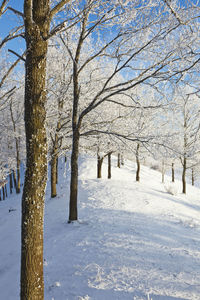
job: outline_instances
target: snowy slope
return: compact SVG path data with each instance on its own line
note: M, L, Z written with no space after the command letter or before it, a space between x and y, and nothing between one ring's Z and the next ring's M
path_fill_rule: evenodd
M129 300L149 299L156 300L193 300L200 299L200 190L188 185L188 196L181 195L181 184L177 183L177 195L173 196L166 192L166 188L161 183L161 174L146 167L142 167L140 184L135 182L135 167L132 162L128 162L120 169L115 167L117 162L113 158L112 176L111 180L106 179L106 163L104 164L103 179L96 180L96 158L82 155L80 161L79 200L79 222L67 225L69 194L69 170L60 160L60 177L57 198L50 199L49 185L47 189L45 216L45 247L44 251L45 293L45 300ZM19 299L20 242L20 197L13 196L0 204L0 235L1 239L0 262L0 300L12 300ZM166 182L165 186L169 186L170 182ZM17 210L9 212L10 208Z

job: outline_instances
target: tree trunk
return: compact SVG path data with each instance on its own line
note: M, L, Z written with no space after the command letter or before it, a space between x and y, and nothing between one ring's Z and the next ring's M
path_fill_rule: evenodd
M9 182L10 190L10 194L12 194L13 185L12 174L11 172L9 175Z
M71 172L70 193L69 214L69 218L68 223L78 220L77 202L78 192L78 165L79 145L79 141L80 135L79 133L81 125L81 120L78 114L79 94L80 93L79 78L78 66L80 55L85 33L88 15L87 12L82 21L82 27L81 32L77 46L75 56L73 60L73 104L72 121L72 125L73 135L72 142L71 165Z
M108 155L108 179L111 179L111 154L113 153L109 152Z
M57 196L57 191L56 187L57 179L57 159L55 154L52 154L51 163L51 198L53 198Z
M102 178L102 169L103 159L105 159L98 154L97 155L97 178Z
M27 52L25 66L25 121L26 143L26 153L27 157L25 179L22 200L22 207L21 258L21 300L35 299L40 300L44 299L43 259L43 230L44 208L44 203L47 175L47 141L45 124L46 120L46 112L45 108L46 102L46 89L45 85L46 79L46 60L48 43L47 38L50 26L50 18L49 16L50 8L48 0L24 0L24 7L25 35Z
M58 184L58 157L57 155L56 162L56 184Z
M122 154L121 156L121 165L125 166L124 165L124 158Z
M17 155L17 182L16 189L16 193L20 193L20 166L19 153L17 149L18 154Z
M20 141L19 137L16 136L15 138L16 154L17 170L17 176L16 189L16 193L20 193L20 156L19 152L21 151L19 151L20 145ZM12 99L10 102L10 108L11 118L13 125L13 130L15 134L17 133L16 124L16 122L14 118L12 106Z
M5 183L5 196L8 197L7 190L7 185Z
M53 198L57 196L57 190L56 188L58 172L57 168L58 166L58 135L56 132L55 137L55 139L53 143L53 147L51 155L51 197Z
M194 169L192 167L192 186L194 186Z
M5 199L5 188L6 187L2 186L3 199L4 201Z
M12 170L13 178L14 185L15 189L17 189L17 185L16 174L15 170Z
M57 124L54 141L53 142L53 147L51 157L52 155L51 164L51 198L56 197L57 193L56 188L56 184L58 184L58 158L59 142L59 138L58 133L61 128L60 115L59 116L59 120L58 118ZM58 108L59 112L63 107L63 101L60 101L58 104Z
M79 132L75 130L75 131L73 134L72 150L71 159L71 173L70 192L70 196L69 215L69 221L67 222L71 223L70 222L78 220L77 202L78 192L78 165L79 145Z
M175 176L174 167L174 163L172 163L172 170L171 168L172 172L172 182L175 182Z
M118 153L117 166L119 169L121 167L121 163L120 158L121 158L120 153Z
M136 175L136 181L139 182L140 180L140 167L139 152L140 145L138 142L136 150L136 162L137 166Z
M2 201L1 192L1 187L0 190L0 201Z
M185 156L183 160L183 164L182 179L182 193L186 194L186 174L187 160Z

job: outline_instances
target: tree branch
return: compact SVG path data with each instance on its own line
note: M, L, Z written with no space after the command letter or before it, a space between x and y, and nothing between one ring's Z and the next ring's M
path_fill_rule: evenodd
M134 142L139 141L142 143L146 143L155 138L156 137L131 137L131 135L124 135L117 132L107 131L95 130L91 130L80 134L80 136L88 136L92 135L105 134L110 135L121 138Z
M26 16L25 21L25 23L28 24L24 26L27 28L27 29L32 27L33 23L32 8L32 0L24 0L24 15Z
M0 88L1 88L6 79L14 68L15 68L15 66L19 63L20 59L18 58L10 67L6 73L3 77L0 82Z
M66 22L66 20L54 27L49 34L47 38L48 39L52 37L54 35L60 32L69 30L71 28L75 25L81 20L79 19L77 20L73 23L67 27L65 27L66 25L67 20Z
M15 38L19 37L23 37L23 33L17 34L17 32L21 30L24 26L25 25L23 25L18 27L13 31L12 31L1 41L0 45L0 49L2 48L5 43Z
M169 4L167 0L163 0L163 1L167 6L170 10L171 12L179 23L180 24L184 24L177 14L173 9L171 5Z
M12 96L14 92L14 91L16 88L16 86L13 87L13 88L8 91L3 95L0 97L0 101L1 100L5 97L8 96L9 99L11 95ZM1 105L2 107L2 104Z
M13 12L23 18L24 18L24 14L21 12L9 6L7 9L11 10Z
M74 60L73 55L67 44L65 42L61 34L60 33L60 38L63 43L63 44L67 50L71 59L72 59L72 60L74 64Z
M85 115L105 101L114 96L121 93L131 89L149 79L150 78L154 77L159 71L165 67L167 63L163 65L163 63L166 59L166 56L163 60L152 66L151 66L143 72L137 77L127 81L123 83L120 83L116 85L109 88L105 88L106 83L104 85L100 92L96 95L92 101L88 106L88 107L83 110L79 117L79 127L81 124L82 120ZM106 92L110 93L97 102L98 98L103 94ZM158 68L148 75L148 74L145 74L150 71L157 66L158 66ZM110 77L114 77L113 73ZM112 89L117 89L118 90L114 90ZM143 77L145 75L147 76ZM108 82L109 78L107 81Z
M86 65L98 56L111 45L118 39L122 36L124 35L122 34L119 33L119 34L108 43L103 47L95 54L85 61L78 71L79 74L82 71Z
M22 55L22 56L18 54L14 51L10 49L8 49L8 53L9 52L15 55L21 60L25 62L27 60L23 58L23 56L25 53Z
M0 6L0 17L5 13L7 9L5 9L5 8L7 4L10 0L3 0L2 4Z
M55 14L60 11L62 7L70 1L71 0L61 0L53 9L52 7L52 11L51 9L49 16L51 20Z
M161 105L150 105L146 106L138 105L139 106L133 105L127 105L122 103L115 100L108 99L104 101L112 103L115 103L113 104L119 105L123 107L127 108L142 109L140 108L145 109L157 109L163 107L164 105L160 104ZM120 93L118 94L122 94L124 93ZM166 104L165 107L166 106L167 106Z

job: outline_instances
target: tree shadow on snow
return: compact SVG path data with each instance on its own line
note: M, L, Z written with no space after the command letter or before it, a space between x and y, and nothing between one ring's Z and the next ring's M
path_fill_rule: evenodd
M62 278L61 287L55 290L54 299L66 299L61 293L67 291L67 295L71 293L71 300L80 295L88 295L90 300L148 300L147 294L150 292L149 298L153 300L181 300L198 299L200 292L200 272L200 257L198 253L200 246L200 241L196 228L185 227L183 223L168 219L164 216L156 216L122 210L117 210L110 207L95 207L89 204L89 199L95 199L95 195L80 186L81 201L80 218L82 222L75 224L64 225L56 237L56 242L46 253L47 257L55 257L60 255L60 259L53 263L53 259L49 267L54 271L48 273L57 276L49 279L52 283L57 278ZM60 250L64 248L64 257ZM173 201L170 195L168 200Z
M164 197L163 198L185 206L193 209L196 210L200 211L200 207L199 205L195 205L188 202L186 202L186 200L182 198L178 198L179 196L170 195L167 191L163 191L154 189L152 188L156 193L149 191L149 193L156 196L156 197L160 197L159 193L164 194ZM184 195L183 193L182 195ZM189 201L188 199L187 201Z

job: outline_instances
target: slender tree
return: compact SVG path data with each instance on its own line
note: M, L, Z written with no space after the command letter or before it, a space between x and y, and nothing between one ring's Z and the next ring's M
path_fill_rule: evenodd
M136 162L137 166L136 175L136 181L138 181L139 183L140 179L140 164L139 153L140 145L141 144L137 143L136 150Z
M177 142L173 144L175 144L176 149L179 154L180 159L182 166L182 192L186 195L186 178L187 170L192 168L198 164L199 142L200 129L199 116L200 107L199 104L199 99L194 92L194 89L186 85L183 85L182 81L181 86L177 87L177 90L175 95L176 99L175 117L175 121L176 125L179 132Z
M175 172L174 167L174 163L173 161L171 166L172 178L172 182L175 182Z
M97 178L102 178L102 167L104 156L101 156L99 152L99 148L98 146L97 157Z
M71 133L71 115L70 102L71 96L70 92L71 76L70 69L66 60L65 54L62 48L59 49L59 52L53 45L49 45L48 57L47 66L47 80L48 100L47 111L47 135L49 139L48 143L49 153L49 157L51 168L51 198L56 197L57 193L58 173L58 158L63 152L62 146L66 148L66 144L70 146L69 138L67 142L65 138L67 134ZM52 40L56 43L56 37Z
M108 155L108 179L111 179L111 158L112 152L109 152Z
M117 158L117 167L120 168L121 166L121 155L122 154L118 153Z
M195 179L194 174L194 168L192 168L191 173L191 178L192 186L194 186Z
M74 221L78 219L77 205L78 195L78 161L80 138L87 132L82 132L83 122L89 114L104 102L110 102L123 105L121 99L116 99L117 95L123 96L127 96L129 90L134 90L136 87L145 83L157 89L161 89L161 81L171 78L172 76L177 77L190 67L195 65L198 61L195 54L192 56L193 62L180 67L179 63L183 56L179 43L183 43L183 32L180 27L180 19L177 13L179 7L172 7L167 1L144 2L141 10L141 1L125 1L122 4L115 0L107 2L101 1L84 1L84 10L81 12L83 16L81 24L77 27L76 34L76 46L69 41L70 32L65 39L64 34L62 40L65 45L73 64L73 92L72 141L71 172L69 222ZM104 59L103 65L106 66L105 61L113 62L109 70L105 67L103 72L104 80L100 82L93 88L93 92L89 95L83 93L84 87L84 83L88 83L96 70L88 68L98 58L99 62ZM85 77L82 85L81 80L84 70L88 70L89 76ZM123 73L129 74L121 80L117 82L116 78ZM86 44L91 42L92 45L88 51L83 53ZM130 16L131 11L134 11L135 16L134 21ZM92 129L87 134L92 134ZM164 16L164 10L168 17ZM103 32L105 38L101 38ZM184 39L184 45L186 45L186 39ZM91 35L96 31L96 35ZM174 44L174 40L179 41ZM131 98L134 103L135 98ZM93 133L98 133L94 129ZM168 48L165 46L167 41ZM84 105L81 104L83 99ZM151 6L153 2L155 6Z
M13 126L13 130L15 135L15 139L16 155L16 161L17 167L16 165L17 173L17 178L16 193L20 193L20 137L17 136L16 126L16 122L14 118L13 109L13 103L11 98L10 105L10 111L11 119Z

